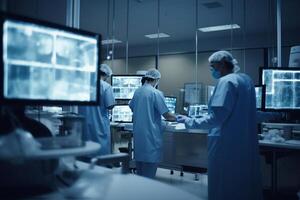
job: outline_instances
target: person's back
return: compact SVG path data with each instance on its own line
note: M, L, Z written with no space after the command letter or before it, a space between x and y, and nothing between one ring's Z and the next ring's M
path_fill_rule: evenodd
M220 184L225 184L223 187L219 187L217 188L223 192L210 192L210 195L217 195L222 194L223 199L231 198L233 197L237 199L260 199L261 194L256 192L261 186L260 184L261 180L258 172L260 167L258 153L258 140L256 130L256 111L255 90L251 78L245 74L237 73L232 73L220 78L210 102L210 107L217 108L222 98L226 98L226 103L223 104L223 108L228 109L230 114L220 127L211 129L208 138L210 144L216 144L214 145L209 145L208 154L211 165L209 168L215 172L208 175L220 178L214 179L210 177L211 180L219 180ZM221 91L225 92L227 97L221 96L217 96ZM215 197L210 196L210 199L219 199L220 195ZM231 180L231 184L226 184L229 179ZM222 183L222 179L226 181ZM234 185L234 189L230 187Z
M84 140L91 140L101 144L101 148L98 155L103 155L111 153L111 143L110 128L109 111L113 106L115 104L115 100L113 96L112 86L103 80L107 79L111 74L111 69L106 65L101 65L100 72L101 77L100 84L100 104L97 106L85 106L79 107L79 113L85 116L85 123L83 137Z
M136 155L135 153L135 159L139 161L143 161L152 162L157 161L160 156L157 150L161 148L162 140L158 140L157 138L162 138L161 127L161 116L164 112L168 112L167 108L161 109L157 107L158 103L158 96L162 96L161 95L158 90L157 90L148 84L144 84L143 86L136 90L134 97L132 102L134 115L133 118L133 130L134 136L135 146ZM145 143L138 142L144 140L149 141ZM160 98L163 99L163 97Z

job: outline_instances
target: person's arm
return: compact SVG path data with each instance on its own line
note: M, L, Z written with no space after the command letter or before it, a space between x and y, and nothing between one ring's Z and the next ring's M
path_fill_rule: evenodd
M208 115L201 118L185 118L184 122L187 128L212 129L211 128L217 127L223 124L223 123L228 117L232 111L233 108L237 97L236 96L236 88L232 83L228 81L224 82L220 81L217 86L215 92L214 96L212 100L210 108L210 112Z
M213 108L213 110L210 114L205 116L201 118L186 118L184 121L185 124L187 128L192 129L209 129L220 126L225 120L229 115L230 113L229 111L221 107L219 108Z
M163 116L167 121L171 121L172 122L176 121L176 116L170 112L167 112L163 114Z
M112 87L110 85L105 91L103 95L105 96L104 101L105 101L104 104L106 108L110 110L114 107L115 103L115 99L113 93Z

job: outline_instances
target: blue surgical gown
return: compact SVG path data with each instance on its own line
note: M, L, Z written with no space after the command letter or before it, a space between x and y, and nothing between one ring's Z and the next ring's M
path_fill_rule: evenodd
M101 148L97 155L103 155L111 153L111 141L110 128L109 111L108 107L109 107L115 104L115 99L114 99L112 87L107 82L100 80L100 106L83 106L79 107L79 114L85 115L85 120L84 131L83 136L86 141L90 140L101 144Z
M259 159L259 155L258 138L256 130L256 109L255 90L251 79L246 74L236 74L232 73L219 79L209 103L209 115L199 119L189 119L185 121L186 127L191 128L205 128L210 129L208 136L208 194L209 200L225 200L229 199L242 200L257 200L262 198L261 177Z
M135 160L142 162L156 163L160 162L161 158L162 150L162 143L163 137L162 133L161 116L165 113L169 111L164 101L164 97L160 91L148 84L145 84L136 90L132 99L129 105L133 113L133 126L134 146L134 150Z

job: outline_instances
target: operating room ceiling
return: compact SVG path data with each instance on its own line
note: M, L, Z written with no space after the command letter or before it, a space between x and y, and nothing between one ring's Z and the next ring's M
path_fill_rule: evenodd
M230 31L222 31L205 33L198 31L199 40L214 40L215 38L236 37L247 37L253 35L269 35L275 38L276 32L276 0L198 0L197 18L198 22L196 26L196 0L160 0L159 25L159 31L170 35L170 37L160 39L160 44L181 42L194 40L196 27L201 27L229 24L239 24L241 28ZM81 0L80 15L80 28L94 32L101 33L104 39L109 39L114 38L121 41L116 47L122 47L126 44L127 28L127 0ZM129 7L128 40L130 46L156 45L156 41L146 38L145 35L158 32L158 0L129 0ZM66 0L10 0L6 2L7 11L11 12L37 18L51 21L56 23L65 24L66 12ZM295 32L300 36L300 26L298 18L298 9L300 6L300 0L286 0L282 2L282 23L283 37L288 37L288 33Z

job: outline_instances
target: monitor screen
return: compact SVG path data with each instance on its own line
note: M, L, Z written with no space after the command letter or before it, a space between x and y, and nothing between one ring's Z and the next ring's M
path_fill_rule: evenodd
M257 85L255 86L256 100L256 108L260 110L264 109L265 95L265 85Z
M2 80L1 85L1 100L11 102L11 101L29 104L94 104L98 103L99 95L99 83L97 70L99 62L99 44L101 40L99 35L62 26L25 18L9 16L1 16L2 46L3 53L1 71Z
M207 88L207 105L210 99L213 94L215 87L215 86L208 85Z
M166 96L165 97L165 102L168 108L171 113L175 114L176 110L176 103L177 99L176 97Z
M129 106L130 105L115 105L113 109L112 110L112 121L115 122L132 122L132 112Z
M204 85L201 83L195 84L197 83L185 83L184 86L184 103L188 105L193 104L198 104L202 102L203 104L205 100L206 101L204 97L205 94L203 94Z
M300 110L300 68L261 68L261 80L262 84L266 85L265 109L274 110Z
M137 89L142 85L141 80L143 76L144 75L112 75L112 77L111 81L114 95L115 99L122 100L127 100L132 99L133 96L136 89Z
M191 117L198 118L196 117L201 117L207 114L208 112L208 107L207 105L203 105L197 104L195 105L189 105L188 110L188 116Z

